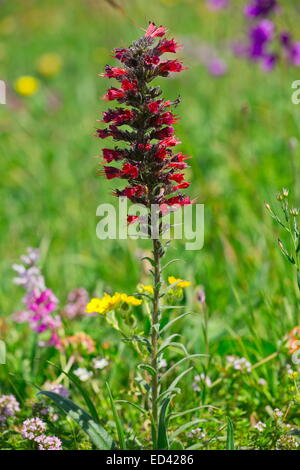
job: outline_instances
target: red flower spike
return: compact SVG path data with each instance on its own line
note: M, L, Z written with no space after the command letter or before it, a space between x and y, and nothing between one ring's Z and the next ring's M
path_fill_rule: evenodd
M160 87L148 85L158 76L166 76L171 72L179 72L185 68L179 60L166 60L161 63L161 55L166 52L175 53L180 45L173 39L163 38L167 30L162 26L157 27L154 23L150 23L145 35L136 41L128 48L119 48L114 50L114 56L125 65L121 67L114 67L107 65L102 76L109 78L115 78L120 84L119 88L111 87L102 99L110 101L116 100L124 106L106 110L103 115L103 122L110 124L107 129L97 129L96 135L102 138L110 137L125 144L123 148L103 148L103 159L105 163L101 171L108 180L118 178L129 183L122 188L114 190L114 195L118 197L124 196L134 202L143 204L150 208L152 204L157 204L162 207L161 214L169 212L175 208L192 203L189 197L182 195L179 191L188 188L189 183L184 181L184 173L176 172L184 169L188 166L185 161L188 157L180 152L174 153L172 148L181 143L174 134L173 124L177 121L177 117L170 111L165 109L179 104L179 98L174 101L162 99ZM121 168L105 165L121 159L123 163ZM142 219L137 216L128 216L129 224ZM119 127L126 124L125 129ZM172 197L176 191L177 195Z

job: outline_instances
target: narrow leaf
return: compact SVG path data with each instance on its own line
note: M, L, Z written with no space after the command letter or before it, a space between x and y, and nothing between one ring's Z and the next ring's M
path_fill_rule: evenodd
M108 383L106 381L107 390L108 388L109 397L114 417L115 422L116 424L119 441L120 449L122 450L126 450L126 445L123 427L117 411L115 405L113 397Z
M235 449L234 444L234 437L233 430L234 430L232 421L228 418L227 425L227 436L226 449L229 450L233 450Z
M168 437L167 432L167 422L166 413L169 405L170 399L171 398L167 398L163 400L160 412L158 429L157 446L158 450L168 449L169 447Z

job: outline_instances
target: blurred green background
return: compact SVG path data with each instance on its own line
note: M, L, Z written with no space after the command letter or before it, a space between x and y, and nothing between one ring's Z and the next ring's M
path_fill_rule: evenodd
M277 338L297 321L297 315L282 298L294 290L292 274L277 249L277 231L264 207L264 199L273 203L275 193L284 186L290 189L295 202L299 201L299 150L297 144L300 108L291 103L291 83L300 78L300 70L281 63L272 73L266 74L256 65L233 57L229 50L232 41L242 38L246 27L242 11L243 2L235 2L231 8L217 13L208 10L204 0L153 0L149 3L141 0L44 0L0 1L0 77L8 86L7 105L0 105L0 148L1 152L0 289L1 315L8 315L19 307L20 289L13 285L11 265L28 246L41 247L47 283L63 302L68 291L81 285L92 291L99 281L131 293L140 277L140 268L136 258L139 248L150 248L149 242L121 241L101 241L96 238L96 207L103 202L116 203L112 195L112 184L97 176L96 171L102 142L91 136L106 104L99 100L109 85L108 80L98 78L106 63L115 64L110 51L115 47L123 47L139 36L150 20L167 26L171 35L187 46L179 54L190 70L159 81L167 98L174 99L180 94L183 99L177 112L182 117L177 126L177 133L182 143L179 150L193 156L189 177L192 182L190 194L205 205L205 246L200 252L185 251L182 243L173 244L167 256L184 258L186 262L175 265L170 270L174 275L193 280L194 285L204 285L212 321L218 335L223 328L233 327L242 332L246 324L263 328L262 316L267 319L266 333ZM198 56L205 44L214 47L227 64L227 73L219 78L211 76ZM22 75L34 76L39 82L39 89L33 96L23 97L15 92L14 83ZM294 9L293 2L286 2L285 11L276 20L280 25L296 32L300 14ZM61 71L46 78L39 69L42 55L50 53L56 55L61 62Z

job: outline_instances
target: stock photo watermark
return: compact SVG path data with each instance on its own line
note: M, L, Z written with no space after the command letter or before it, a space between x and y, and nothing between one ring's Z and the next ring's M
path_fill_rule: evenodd
M6 104L6 85L4 81L2 80L0 80L0 104Z
M291 88L296 90L291 94L291 100L293 104L298 105L300 102L300 80L296 80L292 83Z
M101 240L112 239L117 239L121 240L130 239L156 239L160 238L163 240L185 240L185 250L202 250L204 243L204 204L194 204L183 206L176 205L164 205L151 204L151 209L141 204L132 204L128 207L128 198L119 198L119 203L117 207L111 204L101 204L97 207L96 216L101 218L96 227L96 232L97 238Z

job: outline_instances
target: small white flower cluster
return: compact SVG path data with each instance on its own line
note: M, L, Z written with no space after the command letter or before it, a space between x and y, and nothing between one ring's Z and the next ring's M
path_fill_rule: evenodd
M188 433L188 437L191 438L204 439L206 436L206 434L203 428L197 428L192 430Z
M74 375L75 375L83 382L87 381L93 374L93 372L88 370L85 368L77 368L77 369L73 371Z
M46 430L46 423L36 416L35 418L28 419L23 422L21 430L21 434L23 438L30 440L38 444L38 450L62 450L62 444L60 439L55 436L48 436L44 434Z
M287 435L283 435L277 440L276 445L276 450L293 450L299 447L299 444L297 440L292 436Z
M246 372L250 373L252 369L252 365L251 364L247 359L243 357L227 356L226 358L227 362L231 368L232 367L235 370L242 372L242 373L246 373Z
M203 373L199 374L201 375L196 375L194 378L194 382L192 383L192 387L194 391L200 392L201 391L200 384L204 384L209 388L212 386L212 382L210 378Z
M273 414L275 418L276 417L279 418L283 416L283 412L279 409L277 408L273 410Z
M109 361L105 358L104 358L97 357L92 360L92 364L94 369L98 369L102 370L103 369L109 365Z
M12 417L18 412L20 411L20 407L19 404L14 395L4 395L0 396L0 425L5 425L7 420L7 418Z
M258 430L259 432L263 432L266 427L266 424L260 421L259 421L255 424L254 428Z

